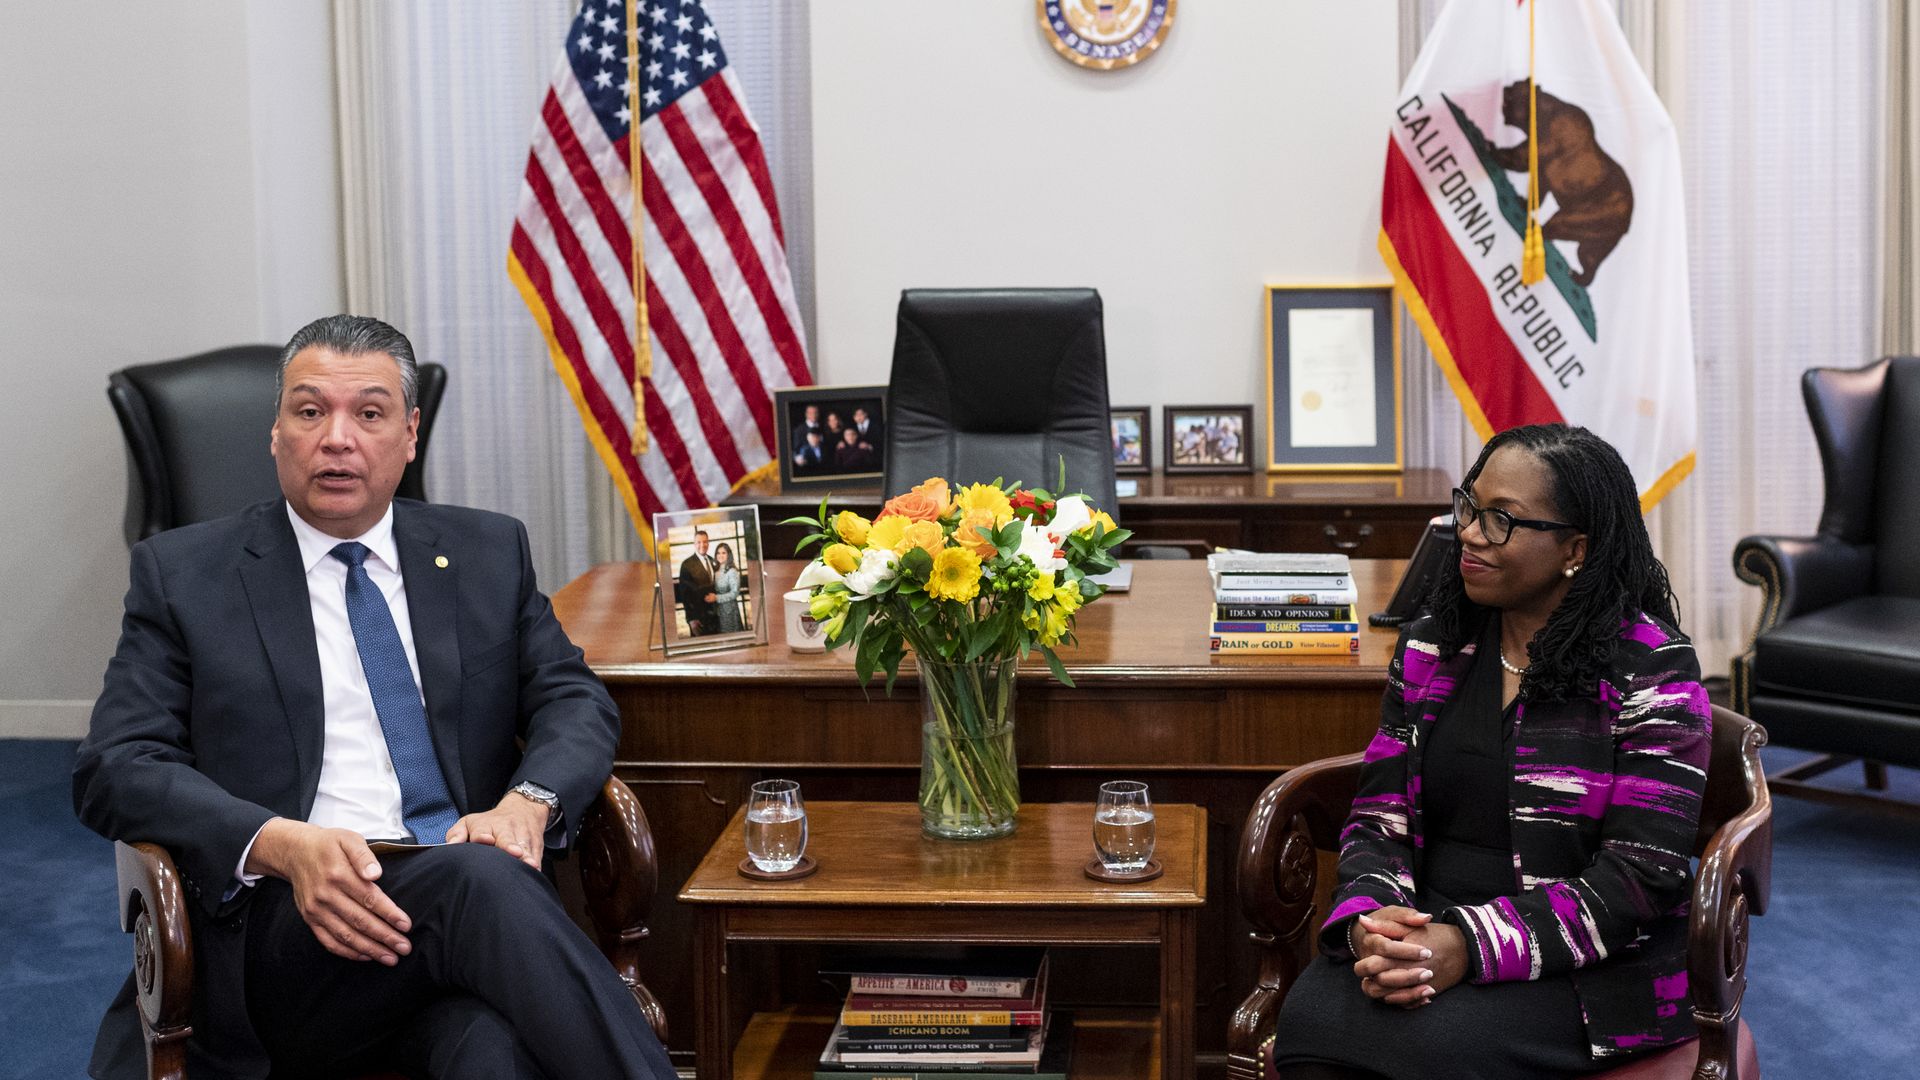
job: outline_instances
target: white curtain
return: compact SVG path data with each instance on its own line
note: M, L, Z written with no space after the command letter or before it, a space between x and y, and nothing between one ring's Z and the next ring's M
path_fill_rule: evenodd
M1683 613L1707 674L1725 675L1731 657L1745 648L1759 604L1758 590L1738 582L1731 570L1731 549L1749 533L1811 534L1824 496L1820 465L1798 384L1802 371L1813 366L1859 367L1878 356L1877 242L1882 216L1879 186L1885 70L1882 47L1886 14L1881 5L1692 0L1662 22L1683 41L1658 43L1659 67L1675 85L1668 99L1679 130L1687 190L1700 423L1699 463L1687 502L1661 507L1655 514L1684 513L1679 529L1663 522L1658 534L1692 541L1661 552L1680 578Z
M527 524L542 586L554 590L595 562L631 556L636 541L563 385L554 373L541 335L505 273L506 251L533 125L577 3L572 0L334 0L349 310L388 319L410 335L421 359L446 364L450 378L427 458L430 498L511 513ZM790 0L708 0L707 5L759 124L782 207L803 317L812 330L810 143L806 50L807 4Z

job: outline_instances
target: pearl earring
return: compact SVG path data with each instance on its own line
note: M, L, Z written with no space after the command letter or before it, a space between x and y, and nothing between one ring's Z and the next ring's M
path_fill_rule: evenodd
M1578 564L1564 569L1563 574L1565 577L1570 579L1574 577L1580 568Z

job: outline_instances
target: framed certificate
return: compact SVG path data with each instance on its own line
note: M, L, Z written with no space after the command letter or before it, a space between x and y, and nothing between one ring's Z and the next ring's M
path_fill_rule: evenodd
M1391 284L1339 286L1268 286L1266 301L1267 347L1268 471L1401 471L1403 464L1401 417L1401 353Z

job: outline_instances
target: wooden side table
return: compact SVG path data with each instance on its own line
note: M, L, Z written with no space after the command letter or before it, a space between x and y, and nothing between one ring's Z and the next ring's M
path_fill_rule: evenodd
M704 1080L731 1080L736 1060L727 950L733 943L942 943L1095 946L1156 946L1160 955L1159 1006L1149 1023L1129 1026L1112 1011L1098 1011L1076 1027L1075 1077L1158 1075L1167 1080L1191 1080L1195 1069L1194 1012L1198 914L1206 901L1206 814L1195 805L1157 805L1156 857L1166 869L1162 878L1134 885L1103 884L1085 877L1083 867L1092 856L1092 804L1029 804L1021 808L1015 833L1005 839L977 842L935 841L922 835L915 803L823 802L809 804L809 849L821 868L809 878L774 882L748 880L736 871L745 855L739 811L678 895L698 911L697 1076ZM756 1015L738 1046L755 1048L755 1077L810 1077L831 1025L813 1021L814 1038L790 1037L794 1013ZM1130 1038L1138 1049L1130 1061L1115 1045Z

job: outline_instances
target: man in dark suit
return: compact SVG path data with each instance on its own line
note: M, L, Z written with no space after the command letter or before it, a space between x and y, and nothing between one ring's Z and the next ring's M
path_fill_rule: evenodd
M715 603L717 598L714 586L715 563L708 553L709 536L703 529L695 533L695 552L684 559L680 567L676 583L676 594L683 607L689 630L689 636L703 636L717 632Z
M197 1078L339 1074L383 1064L434 1077L672 1077L664 1051L616 973L564 912L540 867L546 850L567 845L610 771L619 715L535 586L525 528L501 515L392 498L416 442L415 365L407 338L378 320L336 315L304 327L285 349L271 446L284 496L223 519L166 532L133 547L123 630L74 771L74 804L84 823L111 839L158 842L172 852L186 891L197 962L188 1073ZM103 1021L89 1070L96 1078L146 1075L131 978ZM368 842L378 838L441 845L375 857Z
M856 407L853 411L853 419L852 428L859 433L859 441L877 450L884 445L884 431L882 423L864 407Z
M808 431L805 436L805 440L794 454L794 475L810 475L820 472L828 462L831 449L825 445L822 433L818 431Z

